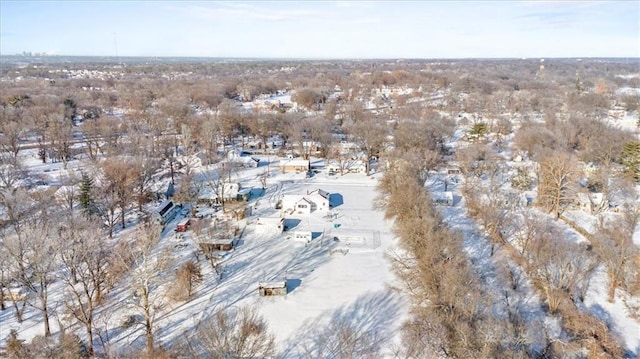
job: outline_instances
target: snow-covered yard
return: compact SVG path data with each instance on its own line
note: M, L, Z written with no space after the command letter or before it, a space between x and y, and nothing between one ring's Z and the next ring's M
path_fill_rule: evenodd
M327 350L327 338L336 322L350 322L359 333L375 340L381 352L388 351L397 335L408 305L392 287L395 280L384 254L396 246L391 230L391 222L384 220L382 212L373 209L373 200L376 195L377 175L370 177L360 175L330 176L319 174L309 178L302 174L282 174L272 166L265 191L261 190L259 178L265 171L266 165L238 171L236 180L246 186L254 186L256 193L247 204L252 208L251 215L237 222L242 234L235 249L226 256L222 263L222 274L218 277L207 260L200 260L205 280L196 288L195 296L187 302L164 301L156 320L156 340L159 345L169 348L191 334L197 323L219 310L236 308L247 305L258 309L268 322L275 335L279 351L287 358L295 358L310 350L321 354ZM133 296L125 278L113 289L97 311L95 326L108 342L110 352L132 347L144 347L144 330L142 326L122 327L123 322L128 316L136 313L131 304ZM275 208L278 199L285 194L305 195L319 189L330 192L332 208L327 212L318 210L308 215L284 215L291 228L283 233L256 231L256 217L280 216L280 210ZM194 257L197 247L190 230L180 238L173 230L187 212L186 210L168 223L154 252L170 251L173 269ZM42 332L40 313L28 307L23 324L16 323L12 310L0 312L0 347L4 344L10 330L17 329L20 339L28 339ZM287 296L263 297L258 295L258 283L286 279L288 291ZM294 240L291 234L298 230L311 231L313 239L307 243ZM52 294L53 304L60 298L62 287L56 285ZM173 270L167 270L165 285L171 286ZM134 228L119 234L124 237L131 234ZM47 168L58 167L52 163ZM77 333L83 335L79 327Z

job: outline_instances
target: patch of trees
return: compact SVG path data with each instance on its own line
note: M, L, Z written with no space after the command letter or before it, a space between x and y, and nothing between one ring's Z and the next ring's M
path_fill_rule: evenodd
M429 353L435 356L459 358L527 357L527 348L517 343L507 323L492 314L490 296L484 289L465 255L461 234L449 230L438 214L431 206L431 200L415 170L405 161L397 160L385 174L379 186L379 204L385 211L385 217L395 219L394 230L400 239L403 251L392 255L391 259L396 273L402 281L404 291L412 301L411 317L403 326L402 332L405 344L401 350L401 356L414 357Z
M292 101L293 101L310 110L320 110L320 105L326 101L326 96L319 91L314 89L306 88L298 90L291 96Z
M598 236L597 242L592 241L593 248L568 238L565 229L558 218L572 199L574 194L570 187L575 185L575 162L565 153L547 153L540 160L538 167L538 200L541 207L552 213L553 217L542 214L536 209L517 205L518 199L503 190L505 178L501 175L500 164L483 166L481 177L467 175L463 187L469 214L481 224L490 242L492 255L500 250L522 269L522 275L515 275L512 269L505 269L515 291L528 279L544 302L544 310L551 315L560 318L562 327L569 335L560 342L547 336L544 354L554 356L572 355L585 349L594 355L613 358L621 355L624 351L619 338L608 330L607 325L591 314L582 310L580 303L584 301L593 274L599 263L607 263L606 257L619 265L610 264L610 272L614 292L617 283L626 283L625 288L633 287L636 280L630 259L634 248L628 246L628 229L625 235L613 235L609 227ZM631 228L634 224L619 227ZM596 250L595 243L602 243Z

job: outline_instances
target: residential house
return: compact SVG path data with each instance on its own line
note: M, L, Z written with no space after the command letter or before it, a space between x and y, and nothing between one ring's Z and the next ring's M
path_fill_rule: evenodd
M254 157L246 156L242 156L242 153L238 149L234 149L227 152L225 159L221 163L222 168L253 168L257 167L260 160Z
M166 200L159 206L153 211L152 211L150 215L152 219L163 226L172 220L176 216L180 209L181 208L176 205L171 201Z
M577 210L581 210L588 213L598 213L608 208L609 208L609 203L603 193L577 193L572 203L572 207Z
M351 159L342 161L334 160L329 161L326 167L328 175L339 174L345 174L349 173L366 174L367 172L366 163L359 159Z
M330 210L331 206L330 198L331 194L328 192L321 189L319 189L312 191L308 192L305 198L309 201L315 204L315 210L320 211L326 211Z
M301 195L284 195L281 200L282 206L282 210L287 213L296 214L309 214L316 210L316 204L308 199Z
M226 182L219 185L214 189L209 185L205 185L199 192L198 201L199 204L207 204L212 205L216 203L239 201L237 202L245 202L249 200L251 191L251 188L243 188L241 184L236 182Z
M282 173L294 173L309 172L310 168L310 161L302 159L288 159L280 162L279 167Z

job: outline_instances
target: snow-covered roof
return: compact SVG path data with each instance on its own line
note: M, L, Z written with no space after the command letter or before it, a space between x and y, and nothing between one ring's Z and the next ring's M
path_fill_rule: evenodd
M444 191L442 192L432 192L433 199L436 200L441 200L452 201L453 199L453 193L450 191Z
M256 223L260 225L278 225L284 222L284 218L280 217L259 217L256 219Z
M268 282L261 282L258 284L259 288L286 288L286 281L272 281Z
M293 159L282 162L281 161L281 166L301 166L299 167L305 166L309 166L310 163L309 160L297 159Z

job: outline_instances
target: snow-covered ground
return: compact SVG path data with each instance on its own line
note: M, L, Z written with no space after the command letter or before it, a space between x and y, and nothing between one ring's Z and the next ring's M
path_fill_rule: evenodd
M258 308L276 336L279 351L287 358L296 358L310 349L322 354L325 344L317 338L331 333L336 322L347 321L362 335L373 338L383 353L388 351L393 341L398 342L399 327L407 313L408 304L392 287L395 283L385 253L396 246L391 230L392 223L383 219L383 213L372 208L379 174L369 177L359 174L330 176L320 173L308 179L304 174L281 174L272 162L266 190L262 192L259 178L265 171L266 165L239 171L234 179L246 186L254 186L256 195L247 204L252 207L252 214L238 223L243 233L238 245L222 262L223 276L216 275L206 259L200 261L205 280L197 287L195 297L186 302L165 301L157 317L156 343L164 347L170 347L189 334L196 324L218 310L235 308L246 305ZM122 327L123 318L136 313L131 306L132 292L125 278L112 290L97 312L95 322L99 332L108 334L110 351L144 346L144 331L142 326ZM287 194L304 195L319 188L331 194L331 215L318 210L308 215L286 215L287 222L294 227L282 233L256 231L256 218L281 215L275 205L280 196ZM173 230L183 215L179 215L166 226L155 252L170 251L174 268L193 258L197 247L189 231L180 239ZM28 339L43 332L41 317L37 311L28 307L23 324L16 323L12 310L0 312L0 347L4 343L11 329L17 329L20 339ZM259 297L257 283L287 279L288 295L279 297ZM29 158L28 163L33 172L54 174L52 180L62 172L61 164L41 165ZM290 234L299 229L312 231L314 237L310 243L299 242L292 239ZM54 286L51 303L56 303L61 294L61 286ZM120 234L125 238L134 228ZM53 319L53 331L59 330ZM82 329L78 328L77 333L83 337ZM166 281L174 280L168 273ZM274 160L273 156L262 161Z

